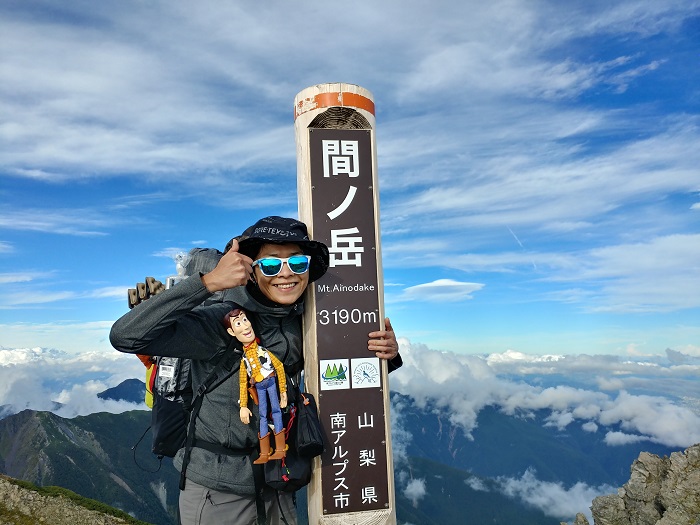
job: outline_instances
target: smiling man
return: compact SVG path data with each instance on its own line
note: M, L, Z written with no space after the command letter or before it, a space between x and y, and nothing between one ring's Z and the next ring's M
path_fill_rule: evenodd
M305 224L293 219L274 216L262 219L228 243L224 254L212 272L192 276L135 307L114 324L110 336L113 347L123 352L189 358L194 391L198 390L213 368L218 357L230 350L231 335L221 320L234 308L242 309L268 352L283 364L286 376L298 382L303 363L302 316L304 308L304 292L310 284L325 274L329 264L329 251L324 244L310 239ZM270 524L297 523L293 494L277 492L269 486L257 487L250 452L259 446L257 417L247 424L232 415L240 413L238 388L226 381L205 394L194 428L194 444L188 464L183 448L176 454L173 463L187 478L180 496L181 524L254 524L259 517ZM384 329L368 334L368 351L389 361L389 370L401 366L397 340L387 318ZM217 292L223 292L223 302L201 307L202 302ZM246 333L246 323L241 323L241 331Z

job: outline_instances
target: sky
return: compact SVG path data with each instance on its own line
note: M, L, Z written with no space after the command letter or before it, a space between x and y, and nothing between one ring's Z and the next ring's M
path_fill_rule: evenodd
M383 276L387 312L398 335L414 343L465 355L498 353L663 356L667 348L691 356L700 356L700 2L696 0L603 2L507 1L356 2L352 12L328 2L291 3L275 0L254 6L232 2L47 2L33 0L0 2L0 346L6 348L51 348L70 353L109 351L109 326L127 310L126 289L150 275L162 280L175 272L173 255L197 247L222 247L263 215L297 216L296 153L292 110L295 94L312 85L344 81L370 90L375 101Z

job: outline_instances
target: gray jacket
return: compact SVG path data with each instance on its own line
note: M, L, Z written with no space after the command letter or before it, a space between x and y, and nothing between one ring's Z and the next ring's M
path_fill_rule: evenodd
M236 303L246 311L258 336L268 349L283 362L287 370L294 373L301 369L303 362L301 320L303 304L273 307L263 305L253 299L243 286L226 291L223 302L206 306L199 306L212 295L204 286L200 278L194 276L136 306L116 322L111 329L110 341L118 351L129 353L190 358L193 387L195 392L213 368L212 359L227 350L232 338L221 323L224 316ZM238 450L258 446L256 406L251 406L253 417L248 425L241 423L239 416L238 361L232 377L204 396L195 428L196 439ZM187 478L199 484L220 491L228 491L242 495L255 494L251 462L247 456L217 454L206 449L194 447L187 469ZM173 460L176 468L181 469L183 452L182 448Z

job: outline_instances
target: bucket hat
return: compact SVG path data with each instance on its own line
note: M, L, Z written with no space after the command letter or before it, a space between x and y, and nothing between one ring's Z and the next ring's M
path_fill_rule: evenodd
M229 250L233 240L237 240L239 245L239 252L253 259L255 258L262 244L280 244L291 243L299 245L304 254L312 256L309 271L309 281L313 282L325 274L329 266L329 251L325 244L310 239L306 225L298 220L276 216L269 216L261 219L244 231L242 235L233 238L226 246L225 253Z

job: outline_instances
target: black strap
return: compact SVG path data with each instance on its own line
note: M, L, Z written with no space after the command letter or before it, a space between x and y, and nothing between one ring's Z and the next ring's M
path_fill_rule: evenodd
M157 473L160 469L162 465L162 460L163 456L158 456L159 462L158 467L154 470L147 469L141 466L138 462L136 454L136 450L138 446L141 442L147 433L152 427L149 425L135 444L131 448L133 455L133 459L135 464L142 470L149 473Z
M239 350L232 347L230 344L226 351L217 360L212 370L204 381L200 386L193 400L184 452L179 487L181 491L185 489L187 466L189 462L193 445L195 439L194 434L195 422L202 404L203 398L205 393L216 388L236 371L233 366L236 359L240 359L241 354Z
M284 525L289 525L289 524L285 516L284 511L281 504L279 496L279 491L275 491L276 493L276 498L280 514L280 517ZM294 506L296 506L296 502L295 497L296 497L296 493L292 493L293 503L294 501Z
M232 337L232 342L223 356L219 358L212 371L199 388L193 400L181 471L179 489L184 490L186 482L186 472L193 447L204 448L218 454L231 455L238 455L247 454L250 460L254 478L255 496L257 519L257 525L266 525L266 515L264 497L265 482L263 466L253 464L252 450L246 449L234 450L212 443L195 439L194 434L195 422L203 400L204 394L216 388L234 373L233 363L236 357L240 360L242 352L232 344L236 340Z
M230 449L219 444L197 439L193 439L193 448L201 448L220 455L237 456L250 456L256 449L252 447L237 449Z
M253 472L255 492L255 498L257 517L256 525L266 525L266 514L264 496L263 496L265 488L265 479L264 464L254 465L252 456L250 456L251 465Z

